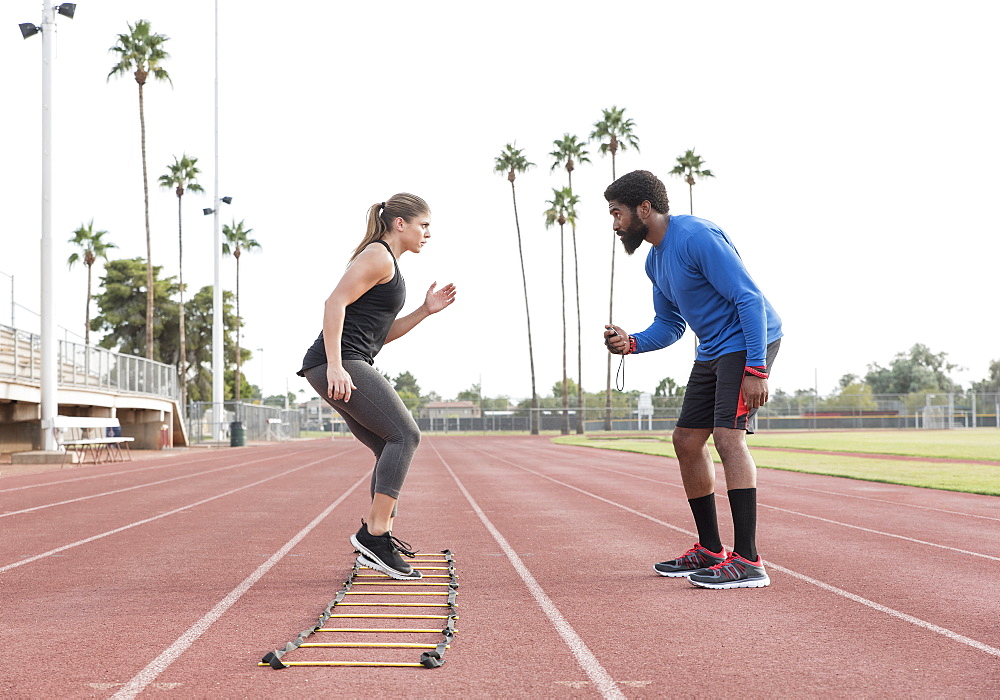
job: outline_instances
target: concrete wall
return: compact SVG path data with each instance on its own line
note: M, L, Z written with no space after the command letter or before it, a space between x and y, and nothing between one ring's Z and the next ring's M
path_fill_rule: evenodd
M58 393L59 404L57 411L59 415L83 417L118 417L122 427L122 435L135 438L132 449L162 449L165 440L166 446L183 446L187 444L183 426L176 418L177 405L172 401L141 395L117 394L68 390L61 387ZM24 452L41 449L40 410L37 387L0 381L0 453ZM162 430L167 425L166 436Z

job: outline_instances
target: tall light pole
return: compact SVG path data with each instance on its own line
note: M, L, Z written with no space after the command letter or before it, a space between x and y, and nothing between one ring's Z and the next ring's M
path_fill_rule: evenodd
M42 431L42 451L56 451L56 444L52 421L58 413L56 372L58 339L55 333L55 321L53 311L53 256L51 232L52 192L51 162L52 152L52 131L51 127L52 105L51 75L56 12L69 18L74 16L76 5L67 2L53 8L51 0L43 0L43 14L41 26L36 26L29 23L19 24L24 39L40 32L42 37L42 131L41 292L41 327L40 412Z
M263 386L265 374L264 369L264 355L263 357L264 348L258 348L255 350L261 354L261 374L260 395L260 401L261 405L264 405L264 395Z
M224 354L223 311L223 297L221 285L221 237L219 213L219 77L218 0L214 2L215 21L214 64L215 69L214 92L214 193L215 198L213 240L214 281L213 294L213 345L212 360L213 382L213 414L217 424L216 433L217 439L222 440L222 411L224 404L224 371L223 358Z
M11 315L10 313L11 321L11 328L15 328L15 308L14 285L14 276L4 272L0 270L0 274L1 274L10 278L11 284Z

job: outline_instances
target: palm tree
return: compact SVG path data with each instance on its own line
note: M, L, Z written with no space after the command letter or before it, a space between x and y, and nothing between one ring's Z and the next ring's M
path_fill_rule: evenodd
M569 434L570 427L569 414L567 367L567 337L566 314L564 232L564 225L568 222L575 224L577 198L572 195L570 188L553 189L553 199L546 202L550 206L545 212L545 226L550 229L553 224L558 223L560 230L560 276L562 296L563 360L562 395L562 401L564 412L564 424L561 430L562 434Z
M114 244L102 240L107 231L94 231L93 224L93 218L87 226L81 225L74 233L74 237L68 241L82 248L82 261L87 267L87 300L85 320L85 344L89 346L90 318L90 310L92 294L92 266L99 257L107 261L107 250L118 247ZM80 253L74 251L68 259L68 266L71 270L73 265L81 259Z
M516 205L516 196L514 184L517 173L524 173L535 164L528 162L521 149L516 149L512 144L507 143L500 156L496 157L494 171L498 173L507 173L507 178L511 185L520 260L524 293L527 324L527 333L531 378L532 400L529 421L530 431L533 436L539 434L538 421L538 400L536 388L536 381L533 357L533 350L527 287L522 242Z
M233 255L237 262L236 279L236 372L234 383L234 398L238 403L241 398L241 359L240 332L241 322L239 296L239 281L240 259L242 251L253 251L261 249L260 243L248 237L253 229L244 229L244 222L240 220L238 224L234 221L232 225L224 225L222 230L225 240L223 247L223 255Z
M561 166L565 167L568 174L568 187L572 191L572 174L577 163L590 163L588 151L584 149L585 143L580 141L576 136L565 133L563 139L558 139L553 142L555 149L549 154L553 159L552 171Z
M638 138L632 131L635 126L634 119L624 117L625 108L614 107L602 110L603 114L601 121L596 122L590 136L591 141L600 140L600 154L605 155L610 151L612 159L612 181L616 180L616 155L619 149L625 151L630 147L639 152ZM612 430L611 364L611 353L607 357L606 390L606 405L604 430ZM609 325L613 320L613 302L615 267L615 256L618 243L612 235L612 247L609 304Z
M186 351L186 335L184 305L183 260L182 213L181 203L185 190L195 192L203 192L203 188L195 181L200 172L196 166L197 158L190 158L185 154L179 159L174 155L174 163L167 166L169 171L159 177L160 186L164 188L174 188L178 200L179 278L180 299L179 308L180 312L179 321L179 368L181 395L181 406L186 406L186 390L187 374Z
M131 71L138 85L144 196L145 200L145 222L147 254L146 352L146 357L150 359L154 358L154 331L153 320L154 298L153 266L151 258L151 239L149 217L149 200L146 155L146 136L144 116L144 103L143 88L150 73L156 79L172 82L167 71L159 64L170 56L161 47L169 38L163 35L150 32L150 23L146 20L138 20L133 27L130 23L128 34L118 34L118 43L108 51L118 54L119 61L108 74L107 80L116 75L124 76Z
M577 137L566 133L562 139L554 141L555 150L549 154L554 160L551 170L564 165L568 175L568 197L573 199L571 204L575 207L579 200L572 195L572 173L575 168L574 158L578 163L589 163L588 153L584 147L584 143L579 141ZM576 220L575 211L571 223L574 257L574 269L577 315L578 373L577 388L578 394L577 433L583 434L584 430L582 373L581 320L579 294L579 282L577 246L575 231L575 224Z
M693 187L695 183L695 177L703 178L715 176L709 169L701 170L704 163L701 157L695 154L694 149L689 149L681 156L676 158L678 165L671 170L670 174L683 177L689 186L689 196L690 214L693 214Z

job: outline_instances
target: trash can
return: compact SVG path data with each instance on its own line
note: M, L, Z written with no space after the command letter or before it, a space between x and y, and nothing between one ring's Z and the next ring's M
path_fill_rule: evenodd
M244 424L240 421L235 421L230 424L230 447L246 446L246 433Z

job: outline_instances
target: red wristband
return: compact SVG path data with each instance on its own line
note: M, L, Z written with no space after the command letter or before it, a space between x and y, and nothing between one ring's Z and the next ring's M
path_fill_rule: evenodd
M760 378L767 379L769 375L768 374L765 367L755 367L745 366L745 376L755 376Z
M627 354L632 354L636 352L636 340L634 336L629 335L628 340L629 344Z

